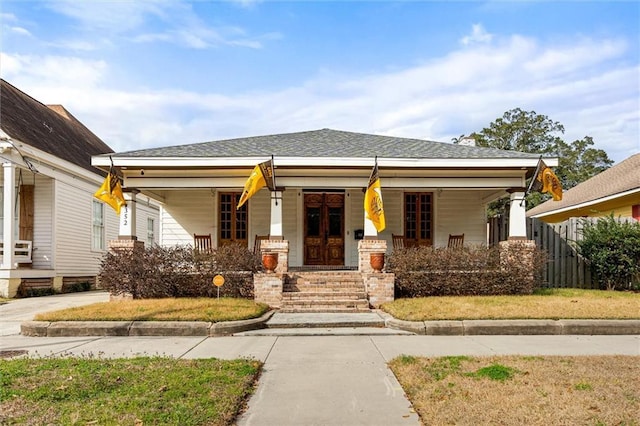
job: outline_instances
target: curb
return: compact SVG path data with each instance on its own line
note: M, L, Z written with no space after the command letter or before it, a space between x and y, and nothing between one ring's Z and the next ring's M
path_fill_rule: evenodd
M260 317L246 320L220 322L216 323L195 321L60 321L56 322L36 321L26 321L21 324L21 332L22 336L39 337L47 337L130 336L224 336L243 331L265 328L265 323L273 316L274 311L269 311Z
M553 320L477 320L409 321L399 320L384 312L377 311L384 321L385 327L409 332L419 335L446 336L499 335L640 335L640 320L571 320L567 319ZM217 323L188 321L62 321L58 322L30 321L21 323L21 334L25 336L38 337L75 337L98 336L192 336L213 337L226 336L241 332L267 328L266 323L276 311L271 310L257 318L245 320L218 322Z
M426 321L414 322L398 320L390 316L385 319L385 325L390 328L412 332L421 335L469 336L476 335L640 335L640 320L569 320L565 319L555 320L472 320L450 321Z

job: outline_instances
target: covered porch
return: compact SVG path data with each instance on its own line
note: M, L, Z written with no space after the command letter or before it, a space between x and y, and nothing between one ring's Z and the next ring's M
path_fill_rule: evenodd
M526 239L524 193L527 178L533 174L539 159L537 155L417 140L369 135L323 129L318 131L230 140L147 150L93 157L93 164L106 169L113 165L121 171L129 198L140 192L161 203L159 244L164 245L193 244L194 234L210 235L213 248L231 242L240 242L250 248L257 247L256 239L261 239L259 251L278 253L278 263L274 274L256 274L256 298L271 299L271 305L281 300L287 274L305 269L327 271L339 269L350 270L362 275L365 289L373 306L393 296L393 277L383 272L374 272L370 262L370 253L389 253L393 248L393 236L401 235L406 244L445 247L451 234L464 235L464 245L487 245L486 206L492 201L508 195L511 201L509 238L520 241ZM379 233L364 212L364 195L375 159L376 154L386 222L386 228ZM253 168L272 157L276 182L273 192L264 187L238 209L237 205L245 183ZM120 239L136 236L128 230L122 230ZM544 160L554 166L554 159Z

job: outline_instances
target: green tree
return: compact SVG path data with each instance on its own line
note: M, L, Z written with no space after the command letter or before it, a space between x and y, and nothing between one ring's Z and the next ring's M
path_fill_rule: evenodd
M613 161L609 159L605 151L591 147L594 143L593 138L588 136L568 144L557 134L564 134L564 126L545 115L538 114L534 111L524 111L518 107L504 113L502 117L497 119L478 133L472 133L478 146L555 156L559 157L559 164L555 171L565 190L605 170L612 165ZM489 217L504 213L508 207L508 199L502 199L490 204L488 211ZM527 196L527 208L529 209L549 199L548 194L532 193ZM453 139L453 143L458 143L462 137Z
M504 113L503 117L497 119L478 133L476 133L476 142L478 146L498 148L504 150L512 150L533 153L555 153L558 143L562 141L556 134L564 132L564 126L558 122L552 120L547 116L538 114L534 111L523 111L518 107Z
M568 145L563 141L559 141L557 154L559 158L559 164L556 170L556 174L561 181L565 190L569 189L609 168L614 162L610 159L604 150L592 148L594 144L593 138L586 135L583 139L577 140Z

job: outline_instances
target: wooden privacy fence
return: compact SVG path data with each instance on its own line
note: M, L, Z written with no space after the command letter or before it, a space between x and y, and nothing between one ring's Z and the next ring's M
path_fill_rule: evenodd
M575 242L582 238L582 229L585 223L595 223L599 218L573 218L561 223L548 224L538 219L527 218L527 237L536 242L537 247L547 252L549 260L547 264L544 277L549 287L592 288L598 288L598 284L594 281L589 267L582 256L578 253ZM508 217L501 216L489 219L488 234L488 241L490 246L494 246L500 241L506 240L508 236ZM619 221L627 221L627 218L620 218Z

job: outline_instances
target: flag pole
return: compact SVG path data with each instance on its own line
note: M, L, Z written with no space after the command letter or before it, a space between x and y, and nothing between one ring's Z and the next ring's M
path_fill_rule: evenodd
M272 179L274 192L277 192L276 177L274 163L274 156L272 153L271 157L271 161ZM277 194L278 193L274 194L275 200L275 204L277 207L278 203Z
M521 208L522 206L525 201L527 195L529 194L532 187L534 183L537 178L542 161L542 154L541 154L538 161L535 172L524 194L523 198L520 203Z

